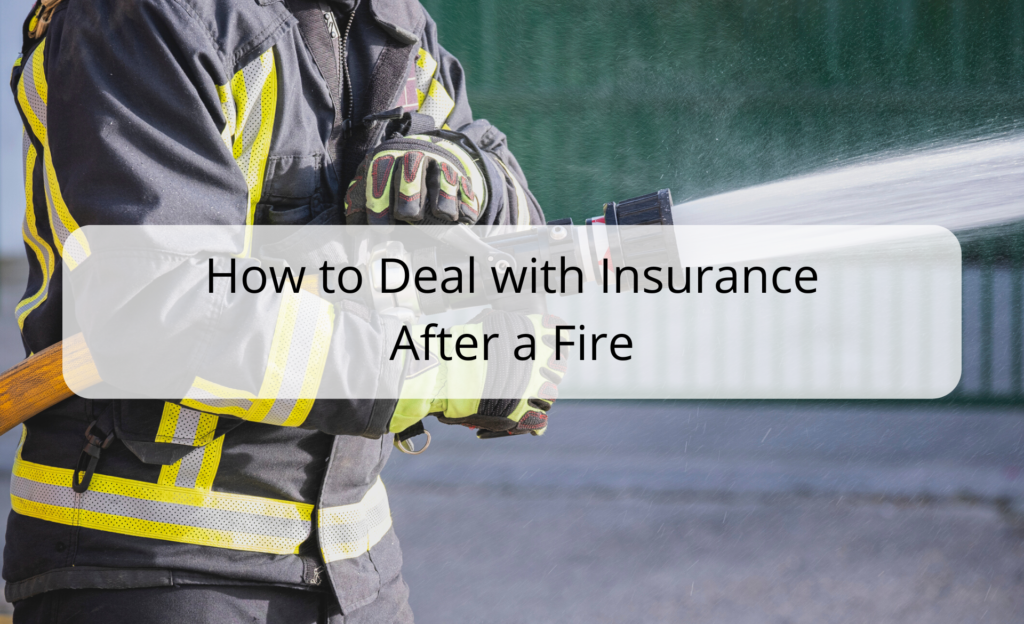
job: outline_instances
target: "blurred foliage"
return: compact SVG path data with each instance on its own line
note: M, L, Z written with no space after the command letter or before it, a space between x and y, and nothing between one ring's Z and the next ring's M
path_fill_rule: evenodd
M1024 2L1018 0L579 0L421 0L438 22L441 43L459 57L466 69L475 116L489 119L505 132L549 218L595 214L602 203L669 187L678 202L819 168L868 154L1009 131L1024 127Z

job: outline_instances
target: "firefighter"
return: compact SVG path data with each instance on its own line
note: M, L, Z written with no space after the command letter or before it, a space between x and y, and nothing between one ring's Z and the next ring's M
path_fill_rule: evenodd
M351 301L334 302L307 291L242 317L249 331L244 345L221 343L214 332L193 385L180 401L67 399L26 423L13 472L3 575L16 622L327 622L351 624L412 621L399 546L380 473L392 450L392 434L413 432L429 413L443 422L476 426L481 437L543 432L560 375L538 364L520 372L518 395L511 400L448 400L445 383L488 377L465 367L486 364L440 361L414 372L381 356L404 325ZM436 26L417 0L41 0L24 25L24 43L11 83L24 126L26 209L23 235L32 271L16 315L28 355L61 340L62 268L87 267L89 252L75 232L90 224L303 225L405 222L527 225L543 222L543 214L501 132L483 120L473 120L461 64L438 43ZM261 390L273 374L304 383L330 375L343 379L371 374L385 399L279 400ZM545 319L494 312L475 323L518 327L539 336L553 333ZM281 349L290 349L284 368L268 365ZM538 362L550 361L547 341L539 340ZM318 326L316 340L302 334Z

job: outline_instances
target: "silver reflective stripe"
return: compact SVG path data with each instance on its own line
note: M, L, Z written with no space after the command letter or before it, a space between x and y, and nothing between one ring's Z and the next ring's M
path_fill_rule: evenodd
M277 395L287 397L300 397L316 335L317 325L323 301L315 296L299 296L299 303L282 379ZM275 400L267 415L261 422L280 426L288 419L297 403L297 398Z
M201 412L185 407L181 407L179 411L174 434L175 440L187 440L187 444L195 444L196 435L202 414Z
M155 501L90 490L82 494L77 494L69 487L41 483L14 475L11 482L11 495L32 502L68 509L74 509L124 517L127 523L133 519L219 531L274 537L292 541L297 545L307 538L311 529L311 523L303 520Z
M253 146L261 129L262 115L262 91L265 83L271 72L271 66L264 66L262 57L258 57L241 70L246 98L245 110L241 111L242 115L241 125L242 135L242 145L241 152L236 159L237 164L245 176L251 189L257 182L250 179L250 162Z
M385 498L365 511L365 516L354 519L351 523L328 525L320 528L320 538L325 545L351 543L361 540L366 540L372 529L387 521L390 517L389 501Z
M85 240L84 231L78 228L74 233L70 234L64 242L63 257L69 260L68 266L73 269L83 262L89 257L89 253L84 245Z
M176 487L191 488L195 488L202 466L207 447L201 446L192 451L182 458L176 478L175 483Z
M17 306L15 311L16 317L20 317L23 311L30 309L47 297L48 293L49 276L47 269L49 264L42 266L43 280L42 286L36 294L20 302ZM49 258L50 250L48 246L31 232L27 219L23 223L23 236L37 246L44 257L44 261L48 263L53 261Z
M48 146L47 117L47 107L37 90L36 84L37 78L35 56L42 53L42 45L31 56L25 68L22 79L25 89L25 93L32 112L38 119L42 127L41 132L42 136L36 137L44 146L44 150ZM53 233L63 247L70 233L61 220L52 196L51 185L56 180L49 180L53 173L45 164L45 154L43 154L44 162L44 191L50 215L50 222L55 230Z
M46 106L37 90L36 82L34 56L41 52L40 48L33 52L25 66L23 73L23 78L27 99L32 111L45 128L47 124L47 111ZM41 142L45 140L46 136L36 137Z
M357 557L367 552L384 537L391 528L392 522L386 491L380 477L366 493L360 502L348 505L323 508L318 511L318 530L322 556L326 562Z
M185 397L188 400L193 400L211 408L224 409L239 409L244 412L248 412L252 406L252 399L238 398L231 399L219 397L204 389L196 386L191 386Z
M32 173L28 170L27 166L29 150L32 145L31 140L28 135L27 131L23 128L22 135L22 157L23 173L22 178L25 179Z

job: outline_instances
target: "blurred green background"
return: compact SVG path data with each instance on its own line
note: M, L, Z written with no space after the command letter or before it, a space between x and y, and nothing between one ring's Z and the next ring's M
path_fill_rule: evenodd
M585 0L422 0L439 25L440 42L460 59L466 68L475 115L490 120L504 130L549 218L568 216L581 218L598 212L602 203L670 187L677 202L764 182L872 154L1007 132L1024 126L1024 2L1017 0Z

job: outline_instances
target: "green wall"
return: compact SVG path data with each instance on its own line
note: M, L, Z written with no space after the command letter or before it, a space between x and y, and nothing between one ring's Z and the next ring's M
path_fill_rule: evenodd
M475 116L488 118L505 131L548 215L582 217L596 212L602 204L669 186L678 202L818 168L867 154L1008 131L1024 127L1024 0L594 0L422 0L439 24L441 43L459 57L467 71Z

